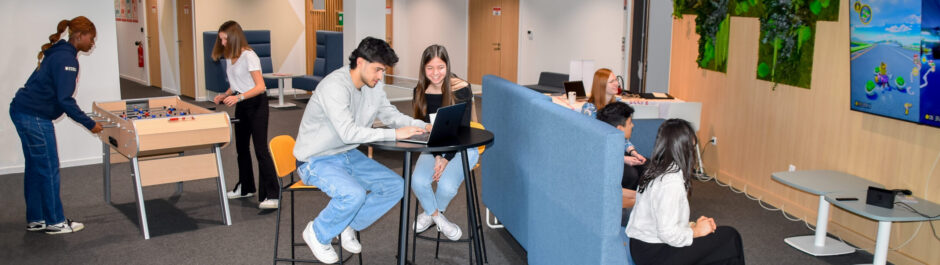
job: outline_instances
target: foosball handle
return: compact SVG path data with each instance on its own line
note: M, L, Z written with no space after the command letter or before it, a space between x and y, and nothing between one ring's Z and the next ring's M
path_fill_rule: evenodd
M235 118L231 118L230 121L232 124L239 123L240 121L240 119Z

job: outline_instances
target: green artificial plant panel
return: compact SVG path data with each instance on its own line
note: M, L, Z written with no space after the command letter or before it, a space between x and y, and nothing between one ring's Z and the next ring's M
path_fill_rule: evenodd
M757 78L777 83L807 88L811 85L814 48L817 21L837 21L839 14L839 0L674 0L674 17L681 18L682 14L696 13L696 31L699 35L697 62L700 68L726 73L729 44L731 16L761 18L761 28L757 74Z

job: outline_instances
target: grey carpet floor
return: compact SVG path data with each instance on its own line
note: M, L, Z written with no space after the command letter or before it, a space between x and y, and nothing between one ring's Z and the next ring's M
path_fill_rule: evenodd
M213 179L186 182L182 193L176 193L176 185L170 184L143 188L152 239L144 240L140 233L135 198L129 165L125 163L112 166L112 204L103 202L102 165L92 165L61 169L61 195L67 217L86 224L85 230L73 234L53 235L25 231L25 206L23 200L23 174L0 175L0 194L4 194L0 211L0 263L7 264L270 264L273 253L275 212L258 210L256 197L230 200L232 226L222 224L217 186ZM782 242L785 237L813 234L802 222L789 222L779 213L761 209L757 203L712 182L695 182L693 192L692 216L706 215L715 218L719 225L729 225L738 229L743 237L746 259L748 264L850 264L871 262L872 256L864 251L833 257L814 257L795 250ZM394 264L397 246L399 206L395 206L372 226L361 232L364 264ZM486 248L490 264L525 264L525 252L505 230L485 227ZM469 251L466 243L442 243L439 260L434 258L434 243L418 239L416 264L467 264ZM290 99L300 107L285 109L272 109L270 113L269 137L284 134L295 136L306 102ZM326 195L315 192L304 192L296 195L298 233L305 223L313 218L328 201ZM134 98L167 95L156 88L147 87L122 79L122 98ZM451 204L448 218L466 230L466 199L462 188ZM234 148L230 146L222 150L227 187L232 187L238 179ZM400 153L375 151L376 160L401 173L402 157ZM280 255L289 255L289 225L287 212L283 214ZM296 247L298 257L310 258L313 254L305 247ZM410 113L409 102L395 103L405 113ZM235 109L219 106L218 110L233 113ZM198 102L205 107L212 103ZM478 174L478 182L484 177Z

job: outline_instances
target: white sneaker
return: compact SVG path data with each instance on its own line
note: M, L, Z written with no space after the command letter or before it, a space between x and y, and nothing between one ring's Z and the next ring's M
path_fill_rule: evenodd
M42 231L46 229L46 224L44 220L37 222L29 222L26 229L28 231Z
M277 209L279 204L279 199L266 199L260 203L258 207L261 209Z
M415 223L415 232L417 233L421 233L427 230L430 226L434 224L432 217L428 215L424 212L423 212L417 216Z
M45 233L50 234L59 234L76 232L84 229L84 225L78 222L74 222L68 218L66 221L58 224L52 225L47 225L45 229Z
M460 239L462 232L459 226L447 220L441 211L437 216L432 216L433 221L437 226L438 231L445 235L444 236L453 241Z
M320 261L326 264L330 264L335 263L340 259L330 243L325 245L320 243L317 239L313 227L313 223L312 221L307 224L305 229L302 234L304 240L313 253L316 258Z
M361 243L357 240L355 231L351 227L347 226L341 233L341 245L343 249L349 252L356 254L361 253Z
M240 184L236 184L236 186L234 190L229 192L227 192L227 197L230 199L235 199L239 198L250 197L254 195L253 193L247 193L243 195L241 192L241 186Z

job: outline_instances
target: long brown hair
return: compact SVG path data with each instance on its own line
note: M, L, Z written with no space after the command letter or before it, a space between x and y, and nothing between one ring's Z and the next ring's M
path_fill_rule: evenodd
M594 75L591 93L589 100L590 103L593 103L598 110L604 107L607 103L613 102L613 97L610 101L606 99L606 89L607 81L611 73L611 70L606 68L601 68L596 71Z
M426 102L426 89L431 83L425 72L425 68L430 61L435 58L440 58L445 64L447 70L441 87L442 97L441 107L453 105L456 101L452 88L451 79L456 77L451 71L451 67L448 53L443 46L435 44L428 47L423 52L420 65L418 83L414 90L413 105L414 117L418 119L423 119L427 115Z
M698 161L695 147L697 144L697 137L694 130L689 122L681 119L669 119L659 127L652 153L649 159L649 166L639 180L637 192L643 193L652 184L654 180L668 173L673 173L681 171L687 193L687 196L691 196L692 189L691 184L691 175L694 168L694 161Z
M96 35L96 27L90 20L83 16L78 16L70 20L61 20L57 26L57 31L49 36L49 42L41 46L41 50L37 56L38 61L37 64L37 69L39 66L44 56L44 52L54 44L59 41L63 32L68 28L70 40L75 34L89 34Z
M232 62L237 61L243 50L252 50L248 44L244 32L241 27L237 22L231 20L223 23L219 28L218 33L226 33L227 37L226 41L227 43L227 47L222 45L221 35L217 35L216 41L213 48L211 56L214 61L224 58L230 59Z

